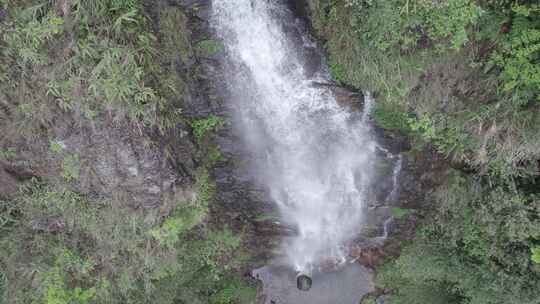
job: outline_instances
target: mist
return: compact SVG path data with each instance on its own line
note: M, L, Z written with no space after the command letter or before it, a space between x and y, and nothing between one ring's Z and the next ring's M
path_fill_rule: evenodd
M315 84L330 82L330 77L323 63L316 71L306 71L304 55L292 46L299 43L282 26L284 18L292 18L285 7L273 1L231 0L221 0L213 2L213 26L225 44L230 77L227 81L230 93L229 102L234 109L236 129L255 160L253 169L257 174L258 180L269 192L272 199L279 208L281 220L294 228L297 233L293 236L285 238L282 245L288 262L296 271L309 273L320 264L330 261L337 264L345 262L347 254L345 243L357 235L361 228L369 194L369 184L376 147L367 122L371 99L366 97L363 113L356 113L339 105L329 87ZM312 42L304 35L301 42L308 45Z

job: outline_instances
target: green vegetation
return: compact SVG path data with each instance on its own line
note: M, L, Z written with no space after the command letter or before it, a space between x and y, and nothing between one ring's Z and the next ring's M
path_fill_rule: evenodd
M207 117L193 120L191 126L193 130L193 134L197 143L199 149L197 157L205 167L211 167L224 159L221 151L217 145L211 143L211 138L213 133L219 131L225 124L225 118L212 114Z
M386 102L388 103L376 103L372 113L373 117L377 121L378 125L385 129L392 130L398 130L406 134L407 134L411 131L411 127L409 124L410 120L406 111L402 108L400 104Z
M401 219L406 217L413 212L413 210L400 208L396 207L392 207L394 208L391 208L391 213L393 217L397 219Z
M62 152L64 148L63 144L61 142L55 141L51 141L50 144L49 148L52 153L56 153L57 154Z
M214 189L206 173L198 174L196 185L197 198L189 202L168 202L159 210L130 210L117 201L96 200L65 189L53 187L35 180L24 189L22 195L9 203L11 210L2 209L2 214L15 214L12 221L3 222L1 239L1 272L7 275L5 300L11 303L26 303L31 300L40 303L150 303L204 303L230 294L229 300L215 303L247 303L240 301L253 289L237 279L231 272L240 261L236 252L240 244L240 239L227 229L201 229L207 215L207 205L212 198Z
M73 126L74 130L99 128L104 124L137 130L142 134L164 135L186 119L180 115L188 75L178 75L176 63L189 59L197 51L210 55L222 48L218 42L204 41L192 48L185 14L177 7L167 5L165 0L156 5L156 11L149 12L148 2L140 0L101 0L93 1L71 0L0 0L0 161L15 161L32 155L27 142L38 145L47 160L58 161L59 177L33 179L24 183L18 195L0 203L0 303L89 304L126 303L180 303L247 304L253 302L255 289L239 278L239 270L245 261L239 251L242 238L223 224L216 224L209 211L216 193L216 187L210 174L212 165L223 158L219 149L202 141L224 124L224 119L213 116L193 122L200 158L205 159L193 173L193 184L184 183L186 195L179 198L165 196L157 208L134 208L130 198L118 194L106 199L98 193L80 194L83 173L93 174L94 168L87 168L86 156L70 147L69 152L55 134L62 122ZM159 20L151 19L149 15L158 12Z
M531 259L534 263L539 264L540 262L540 247L533 247L535 248L531 248Z
M17 154L15 148L9 147L11 148L1 149L0 150L0 159L10 159L16 157Z
M208 39L209 40L204 40L199 42L196 46L196 49L200 56L210 56L215 54L219 52L224 49L224 44L219 41Z
M161 76L174 74L166 63L168 59L158 51L162 46L154 33L150 31L149 21L143 13L142 1L56 1L27 0L23 1L7 1L7 19L0 24L1 49L0 66L1 87L4 111L11 115L1 124L25 135L39 135L40 126L49 126L60 112L73 113L79 122L92 121L105 114L111 116L118 122L126 119L139 128L156 128L162 132L173 126L180 119L178 110L174 104L166 101L168 97L179 94L178 84L173 85Z
M217 131L222 128L225 122L223 118L212 114L205 118L194 120L191 124L193 129L193 133L196 139L199 143L207 133L213 131Z
M79 179L80 175L80 167L81 167L79 155L75 154L69 154L71 155L66 155L62 163L62 174L61 174L64 179L69 182L76 181Z
M380 286L397 290L387 303L472 303L476 304L515 303L537 303L540 293L537 287L540 283L539 251L540 241L540 192L538 185L540 174L540 85L540 8L536 1L458 0L443 1L397 0L350 0L346 1L314 1L313 25L327 43L332 74L340 82L374 92L378 100L372 117L381 127L407 135L418 147L432 147L456 167L465 170L452 172L446 182L435 191L430 199L436 202L416 239L404 249L400 257L380 269L377 280ZM400 217L404 213L393 210Z

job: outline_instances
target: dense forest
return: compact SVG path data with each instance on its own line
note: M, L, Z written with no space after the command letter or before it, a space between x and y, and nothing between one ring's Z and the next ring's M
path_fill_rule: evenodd
M116 0L0 0L0 304L181 303L241 304L255 301L256 286L240 275L250 259L242 231L236 231L211 211L217 190L210 170L224 158L210 138L226 124L220 116L209 113L198 115L183 112L198 71L197 61L222 49L220 43L210 39L191 40L190 16L174 1ZM340 85L372 92L377 100L372 116L376 124L390 134L405 137L412 148L405 153L417 158L436 152L449 166L440 175L443 181L429 193L425 209L409 211L421 218L415 237L407 242L399 256L390 258L377 269L376 285L390 293L384 303L397 304L540 304L540 5L534 0L308 0L313 33L324 43L331 75Z
M452 167L445 175L445 182L430 194L432 202L428 210L423 210L424 220L414 240L404 248L399 258L386 264L379 272L377 280L380 287L393 289L395 294L388 299L388 303L540 303L540 98L540 6L537 1L473 0L432 1L410 0L365 0L327 1L310 1L313 12L313 27L326 42L331 70L335 79L345 84L376 93L377 101L374 117L378 126L407 136L412 144L412 155L431 148L444 157Z

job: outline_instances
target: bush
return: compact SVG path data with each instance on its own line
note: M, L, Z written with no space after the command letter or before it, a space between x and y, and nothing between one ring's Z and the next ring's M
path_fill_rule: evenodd
M168 68L165 62L174 59L160 54L156 49L161 46L148 25L149 21L142 13L143 7L141 0L119 1L100 0L96 1L71 1L65 12L58 11L56 7L48 3L32 6L23 1L9 4L9 15L6 23L0 26L3 44L0 74L4 80L2 86L10 101L9 105L18 109L19 117L13 117L12 122L26 121L19 125L30 134L44 125L49 125L57 114L58 110L75 114L77 120L93 120L104 114L112 115L118 121L128 120L140 128L156 128L162 132L173 127L180 120L178 106L165 99L182 93L177 87L183 82L179 79L172 87L167 81L158 81ZM177 33L168 33L177 37ZM167 44L169 39L163 39Z
M373 112L373 116L376 123L381 127L388 130L392 130L399 131L407 135L411 130L409 116L406 110L401 108L401 104L391 104L383 100L376 103L375 108Z
M508 34L504 35L501 42L500 48L492 57L491 62L501 68L500 78L502 82L501 89L502 93L510 95L513 102L523 105L533 101L540 102L540 5L514 5L512 8L513 16L512 27Z
M193 133L196 139L199 143L205 135L212 131L217 131L222 128L225 122L223 118L212 114L205 118L197 119L192 121L191 125L193 129Z
M386 129L400 131L429 147L433 147L457 167L464 168L466 173L457 173L425 199L437 202L430 212L430 221L396 261L388 264L378 274L378 285L396 290L388 303L472 303L476 304L515 303L536 303L540 295L534 286L540 284L540 273L538 249L540 245L538 187L540 148L540 109L537 103L540 90L538 86L540 51L538 46L539 8L535 1L514 1L502 0L402 1L351 0L345 1L315 1L314 26L326 40L333 74L340 82L373 92L377 99L374 117L377 124Z
M171 303L189 294L193 301L207 301L215 294L220 293L226 284L235 275L229 273L239 264L237 251L241 240L226 228L197 228L206 216L206 210L201 199L212 199L207 181L202 181L199 189L204 192L196 202L170 202L161 210L131 210L119 202L110 202L93 199L62 188L54 188L43 183L35 182L28 186L20 196L9 204L17 207L16 221L2 227L5 231L0 238L0 262L7 277L6 296L10 304L25 303L34 298L44 303L141 303ZM8 209L0 209L5 217Z
M432 223L422 230L413 244L407 247L395 263L384 268L379 277L379 283L387 287L399 288L399 292L390 303L415 303L407 300L431 294L443 294L454 300L441 303L473 303L477 304L510 303L535 303L540 296L539 291L533 287L540 283L540 267L536 266L531 254L539 240L538 219L534 217L539 212L537 197L519 193L510 193L505 190L503 185L494 185L456 173L451 177L448 185L438 190L439 208Z

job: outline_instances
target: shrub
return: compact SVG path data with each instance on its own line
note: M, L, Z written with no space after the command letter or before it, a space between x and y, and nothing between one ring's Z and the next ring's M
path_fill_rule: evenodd
M3 232L0 238L0 265L7 278L6 296L10 304L25 303L33 300L48 303L171 303L187 297L193 302L208 302L213 295L228 287L226 282L235 276L229 272L239 263L237 250L241 239L226 228L209 227L204 229L196 228L206 214L205 207L197 207L202 197L208 199L211 194L209 182L202 178L200 188L207 192L196 202L177 203L169 202L173 207L169 210L131 210L120 202L109 202L90 198L65 189L52 187L36 181L24 188L24 193L9 205L16 208L16 222L2 226ZM6 217L9 210L1 208L2 216Z
M205 118L199 119L194 120L191 124L195 138L199 143L205 135L212 131L217 131L222 128L225 122L223 118L212 114Z
M409 116L407 112L398 104L392 104L383 100L376 103L375 108L373 112L373 116L376 123L381 127L388 130L394 130L399 131L405 134L409 133L411 130L409 123Z
M150 30L147 19L142 13L142 1L137 0L123 1L78 1L70 1L68 23L59 15L54 6L47 3L31 7L25 2L12 4L6 25L0 27L4 44L0 75L5 80L2 84L12 106L18 107L21 118L13 117L14 122L25 120L21 125L21 129L29 129L30 134L44 125L49 125L58 113L57 109L75 114L78 120L93 120L103 114L110 114L118 121L128 120L140 128L156 128L162 132L175 126L180 119L178 107L164 97L178 96L182 91L176 90L178 85L169 86L167 81L156 81L167 66L163 61L173 60L160 55L156 48L161 44Z
M209 39L207 40L203 40L196 44L196 50L200 56L210 56L215 54L219 52L224 49L224 46L222 42L214 40Z
M503 36L501 41L500 50L494 53L491 62L501 68L500 78L502 82L501 91L512 96L512 101L522 105L524 105L532 101L540 101L540 5L514 5L512 8L513 16L512 27L509 33Z

